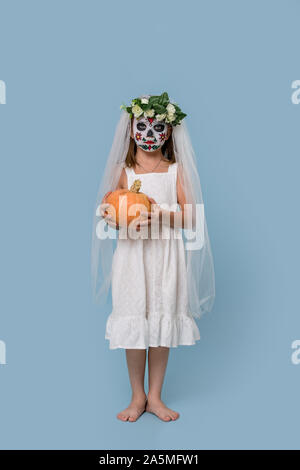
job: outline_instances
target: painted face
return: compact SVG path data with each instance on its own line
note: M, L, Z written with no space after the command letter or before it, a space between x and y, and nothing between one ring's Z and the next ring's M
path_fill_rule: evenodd
M148 118L142 117L138 119L134 117L133 127L134 139L137 145L144 150L149 152L154 151L158 149L164 144L167 134L167 124L162 121L158 121L153 118Z

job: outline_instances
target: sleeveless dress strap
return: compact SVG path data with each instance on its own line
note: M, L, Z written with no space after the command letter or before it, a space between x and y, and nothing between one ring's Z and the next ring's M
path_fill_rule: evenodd
M168 172L171 173L175 174L177 169L177 162L175 162L169 166L169 168Z
M177 162L175 162L169 166L169 168L168 173L173 174L176 176L177 172Z
M131 175L134 174L133 169L126 166L124 168L127 175Z

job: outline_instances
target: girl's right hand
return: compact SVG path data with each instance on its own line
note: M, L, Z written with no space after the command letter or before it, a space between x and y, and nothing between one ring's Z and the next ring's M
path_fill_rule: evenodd
M113 219L110 215L105 215L104 218L106 223L113 228L116 228L114 229L119 230L119 226ZM107 206L107 204L104 204L104 206Z
M109 204L105 202L108 195L113 191L108 191L104 196L100 205L98 206L96 210L96 214L97 216L106 217L107 214L105 212L107 207L109 207Z
M115 223L115 222L112 217L106 211L106 210L110 205L110 204L105 202L105 201L108 196L108 195L112 193L112 191L108 191L104 196L101 203L98 207L97 211L98 215L99 215L104 218L106 223L117 230L119 230L119 225Z

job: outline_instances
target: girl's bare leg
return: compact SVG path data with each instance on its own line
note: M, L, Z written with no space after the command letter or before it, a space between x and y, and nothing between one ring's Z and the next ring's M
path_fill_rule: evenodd
M161 399L161 392L168 360L169 352L169 348L159 346L161 347L149 347L148 354L149 389L146 411L153 413L164 421L168 421L175 420L179 417L179 413L166 407L166 406Z
M144 388L145 365L146 363L146 349L126 349L126 357L130 381L132 389L132 398L129 407L117 414L117 418L123 421L136 421L141 414L145 411L145 407L147 398Z

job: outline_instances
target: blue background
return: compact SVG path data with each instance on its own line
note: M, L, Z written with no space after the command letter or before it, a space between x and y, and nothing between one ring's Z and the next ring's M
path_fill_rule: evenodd
M7 346L7 364L0 366L0 448L164 449L299 448L299 405L300 367L291 363L291 342L300 337L299 294L299 137L300 105L291 104L292 82L300 78L299 47L299 1L198 1L60 1L0 1L0 77L7 85L7 105L0 105L1 199L1 310L0 337ZM165 423L146 413L135 423L121 423L115 414L128 405L131 395L124 350L109 350L103 331L111 306L101 310L92 303L90 280L90 244L95 197L120 113L119 105L142 93L158 94L166 90L188 115L187 122L197 156L215 265L217 296L214 309L198 323L202 339L193 347L180 346L171 350L163 393L164 402L182 414L177 422Z

